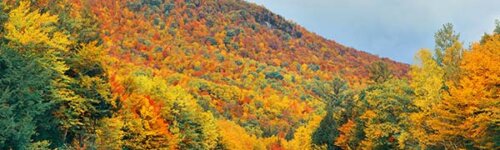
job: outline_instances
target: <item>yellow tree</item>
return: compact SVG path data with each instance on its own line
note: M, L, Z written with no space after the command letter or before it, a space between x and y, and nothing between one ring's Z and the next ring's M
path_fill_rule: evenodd
M309 122L305 125L298 128L296 130L294 134L294 139L288 142L285 146L288 149L294 150L293 149L309 150L313 148L312 139L312 135L314 132L318 127L322 118L321 116L313 116Z
M56 24L58 20L57 16L46 13L40 14L38 9L33 11L30 8L31 3L28 1L21 1L18 7L10 11L8 20L5 24L5 38L11 41L9 45L14 48L19 49L18 51L30 53L43 52L37 54L43 54L44 58L51 62L43 65L56 71L60 74L63 75L68 68L62 61L61 53L68 51L68 45L72 44L67 35L62 32L57 30Z
M219 129L220 135L220 139L222 144L225 149L265 149L265 145L258 140L257 137L248 134L245 130L245 129L239 126L233 122L225 120L218 120L216 123Z
M73 43L68 39L68 35L61 32L57 32L57 26L54 25L58 22L58 16L52 15L48 13L39 14L39 10L31 11L30 6L31 5L29 1L21 1L19 7L12 10L9 14L9 18L5 25L6 33L5 37L10 40L18 43L22 45L35 44L40 44L45 45L49 48L58 50L63 51L67 51L67 46Z
M431 108L437 115L428 122L432 124L432 129L438 132L437 138L442 139L440 143L449 148L463 148L469 145L479 148L493 149L499 147L497 140L500 133L498 127L498 121L500 120L499 97L498 93L500 80L500 67L497 62L500 62L500 35L494 35L493 37L486 40L484 44L474 44L471 51L465 53L460 69L463 71L460 79L459 86L449 88L450 95L445 95L442 102Z
M110 118L105 118L101 120L99 126L96 127L96 139L95 143L96 149L121 149L124 145L124 140L122 140L126 134L125 133L122 129L124 127L124 123L121 117L114 117Z
M412 130L410 130L414 137L422 147L429 145L431 140L437 140L434 138L429 138L431 133L429 128L429 124L425 121L434 116L431 112L431 108L437 103L441 101L442 86L443 82L444 71L432 57L432 55L430 51L426 49L421 49L417 54L415 58L416 64L411 67L410 74L412 78L412 81L410 85L413 89L415 94L414 103L419 109L419 111L415 113L411 114L410 119L413 125Z
M124 112L122 115L124 119L123 124L126 133L124 136L124 146L128 148L137 149L159 149L168 147L173 148L175 143L176 139L168 130L168 125L163 119L159 112L158 106L155 106L155 101L150 98L146 96L135 94L131 94L127 101L127 107L131 106L129 110L131 112Z
M415 100L415 105L423 109L428 110L430 106L434 103L439 102L441 98L441 85L443 81L442 77L443 77L444 73L443 69L439 67L437 63L433 60L430 51L426 49L423 49L418 52L416 58L415 56L416 61L416 65L411 66L410 74L412 78L412 81L410 85L414 90L416 96Z

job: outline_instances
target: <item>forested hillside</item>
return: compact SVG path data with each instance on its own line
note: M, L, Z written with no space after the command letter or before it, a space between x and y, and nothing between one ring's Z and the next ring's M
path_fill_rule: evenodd
M240 0L18 0L5 0L0 3L0 143L0 149L445 149L475 148L494 149L500 146L499 120L500 50L500 23L493 34L485 34L483 40L466 49L450 23L436 33L436 47L433 51L425 49L416 54L416 63L411 66L353 49L323 38L271 12L263 7Z

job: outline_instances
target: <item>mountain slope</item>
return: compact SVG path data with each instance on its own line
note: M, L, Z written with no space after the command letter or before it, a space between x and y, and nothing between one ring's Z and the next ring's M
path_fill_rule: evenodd
M204 1L200 0L122 0L112 1L90 0L60 0L26 1L8 0L1 3L0 21L3 25L0 31L2 48L0 52L20 57L2 57L0 63L11 72L26 72L26 79L37 79L46 76L47 82L35 82L36 86L18 86L28 94L22 96L40 95L33 100L44 109L28 109L38 113L24 116L24 120L10 120L4 124L22 127L25 121L30 125L20 140L11 135L7 144L0 147L11 148L10 143L20 142L19 149L31 144L57 148L70 143L74 148L91 146L97 149L156 149L160 148L181 149L270 149L310 144L310 136L325 114L325 101L318 93L318 87L327 87L333 79L339 77L349 81L351 87L362 88L369 82L367 66L373 62L382 61L387 63L397 77L404 77L408 66L349 48L311 33L260 6L237 0ZM7 62L19 62L11 59L19 59L23 63L33 63L33 67L49 72L37 77L27 70ZM11 106L10 97L0 99L5 106ZM0 87L6 91L10 89L9 85ZM10 80L18 82L13 74ZM345 83L338 78L335 83ZM49 89L39 85L48 84Z
M217 51L225 51L238 57L247 58L270 65L283 67L291 71L299 71L297 65L318 65L321 70L330 74L337 74L355 80L365 80L368 76L368 72L365 67L373 62L381 60L389 64L397 76L403 76L407 70L407 66L387 59L381 59L373 55L344 46L309 32L303 28L287 21L278 15L274 14L262 7L242 1L227 0L215 1L190 1L182 2L166 1L168 2L142 0L134 2L122 2L121 6L115 6L107 4L103 4L94 8L104 7L110 9L117 9L111 7L122 7L117 13L122 13L122 17L114 15L118 18L109 18L114 16L97 16L107 18L103 20L104 29L116 32L106 36L113 40L131 37L131 41L122 41L118 46L133 53L143 53L147 51L175 49L180 46L189 47L190 45L211 48ZM200 50L191 48L186 50L198 54ZM108 26L110 25L122 25L120 26ZM128 30L123 32L120 30Z
M109 54L108 69L111 79L113 94L124 102L137 100L130 96L135 92L125 89L132 89L129 84L137 82L135 78L145 76L154 82L161 82L170 86L180 87L192 96L205 112L209 112L219 121L229 120L237 124L239 128L243 127L248 134L258 137L272 137L292 139L295 130L324 113L322 101L312 91L311 86L318 81L324 81L339 77L346 79L354 87L363 87L368 81L369 74L367 66L376 61L386 62L397 77L404 77L409 66L347 47L309 32L300 26L290 22L260 6L239 0L219 0L215 1L189 0L184 1L138 0L102 1L91 0L87 3L79 4L89 6L100 24L100 33ZM141 95L152 95L148 91ZM153 102L162 98L157 96Z
M470 49L464 49L451 24L446 24L436 34L437 43L436 58L429 50L423 49L416 56L417 64L412 66L410 82L405 75L408 66L345 47L313 34L259 6L236 0L204 1L198 0L123 0L111 1L89 0L5 0L0 2L0 113L0 149L272 149L412 149L416 147L435 149L468 149L472 148L495 149L498 145L496 124L498 119L497 87L499 70L498 65L500 36L498 32L484 36L480 43L473 44ZM494 31L500 31L499 23ZM453 43L445 46L439 43Z

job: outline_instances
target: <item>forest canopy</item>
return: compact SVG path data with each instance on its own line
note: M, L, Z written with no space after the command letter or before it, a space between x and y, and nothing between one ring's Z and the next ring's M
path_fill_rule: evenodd
M3 0L0 5L0 149L292 149L500 149L499 107L500 67L500 22L492 33L486 33L480 41L465 46L452 24L445 24L435 35L435 49L421 49L415 56L415 64L407 65L350 48L323 38L259 6L239 0L206 1L198 0L124 0L111 1L89 0Z

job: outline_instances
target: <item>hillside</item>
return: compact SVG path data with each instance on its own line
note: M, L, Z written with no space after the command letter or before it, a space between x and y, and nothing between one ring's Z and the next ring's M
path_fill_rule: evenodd
M190 55L182 56L177 56L172 60L176 67L168 67L172 70L191 70L194 61L181 61L185 60L195 60L204 65L209 65L210 58L193 58L207 54L213 54L231 55L231 59L238 60L246 59L253 60L266 65L280 67L287 71L300 73L302 65L306 65L314 71L319 70L323 73L313 73L305 76L310 77L315 75L326 76L338 75L345 77L350 81L360 81L365 82L368 76L367 66L373 62L381 60L388 63L397 76L403 76L408 70L408 66L386 59L381 59L373 55L353 49L323 38L308 31L296 24L292 23L260 6L241 1L226 0L220 1L168 1L164 2L158 1L142 1L119 2L114 5L104 2L92 2L93 11L98 18L102 18L102 34L106 41L114 43L108 47L122 50L115 55L140 55L144 57L155 57L158 52L164 53L160 58L172 55L179 55L178 50ZM195 71L194 76L199 76L207 72L212 73L217 71L204 68L211 68L201 66L201 71ZM229 73L237 67L225 67Z
M396 77L405 77L409 66L347 47L317 35L271 12L263 7L240 0L215 0L211 1L193 0L124 0L112 1L90 0L49 0L30 3L9 0L2 3L5 26L2 30L7 45L14 49L26 49L18 52L27 60L36 58L52 67L46 68L53 76L42 81L53 82L52 90L40 89L42 93L51 93L50 107L38 108L40 114L49 113L55 115L45 120L53 120L52 124L59 127L49 131L37 126L35 139L46 139L45 132L53 134L48 140L53 148L63 143L74 142L81 146L88 144L86 138L97 136L96 143L108 144L114 140L123 141L116 143L119 147L138 149L159 147L181 148L211 148L222 144L226 147L242 146L236 142L249 141L245 146L267 148L279 146L282 140L292 140L299 127L314 126L325 113L323 100L313 91L316 86L338 77L345 79L351 86L361 88L366 86L369 81L368 66L374 62L381 61L387 64ZM233 136L241 136L248 140L234 141ZM6 49L3 53L19 53Z
M455 101L473 99L459 94L462 88L476 92L470 83L460 87L461 82L472 83L479 79L498 79L477 73L488 69L472 67L457 60L462 58L469 63L484 63L485 68L495 64L482 61L498 60L494 43L498 35L485 38L485 46L477 44L467 54L458 39L444 42L454 44L443 49L443 60L435 59L426 49L419 53L417 59L421 63L411 67L411 83L408 73L410 66L344 46L310 32L263 7L240 0L42 0L38 1L4 0L0 4L0 112L6 112L0 115L0 149L25 149L48 148L73 149L328 149L357 149L365 147L369 149L390 149L414 147L422 145L438 149L451 148L445 144L466 141L461 146L492 146L489 137L496 129L489 128L494 121L498 103L494 103L497 84L478 82L477 86L488 86L491 91L478 94L490 102L480 106L484 111L455 115L463 107ZM473 128L447 128L446 119L433 116L468 116L481 119L476 122L491 123ZM461 127L469 127L466 121L461 125L458 118L452 118L451 124ZM424 138L432 134L436 138L435 142ZM477 116L489 113L492 117ZM466 129L470 134L458 132ZM484 56L477 54L483 52L489 54ZM477 60L480 55L486 59Z
M109 65L113 94L125 101L137 101L129 95L135 93L126 91L129 78L136 78L138 74L144 75L154 82L166 83L170 86L180 87L191 95L202 108L204 112L210 112L220 122L229 121L230 128L243 128L247 134L260 138L292 139L295 131L298 127L306 125L308 121L324 114L323 103L312 91L312 87L316 80L325 81L338 77L342 77L355 87L364 87L368 82L369 72L367 68L373 62L381 61L386 62L397 77L405 76L409 66L347 47L330 40L325 39L277 15L262 7L239 0L202 1L198 0L176 1L142 0L140 1L92 1L88 4L100 24L100 33L104 46L113 60Z
M128 76L132 72L146 72L151 77L158 77L169 80L170 84L181 87L194 96L204 108L219 117L232 120L258 136L283 136L292 131L315 112L321 112L321 108L316 100L316 96L310 92L308 85L316 78L323 80L329 80L337 76L341 76L355 86L364 86L368 81L368 66L375 61L385 61L397 76L404 76L409 66L386 59L381 59L373 55L343 46L333 41L327 40L306 30L298 25L292 23L260 6L237 0L205 1L175 1L143 0L141 1L93 1L88 4L100 22L101 36L112 58L117 60L111 64L112 83L115 77ZM289 109L297 106L296 110Z

